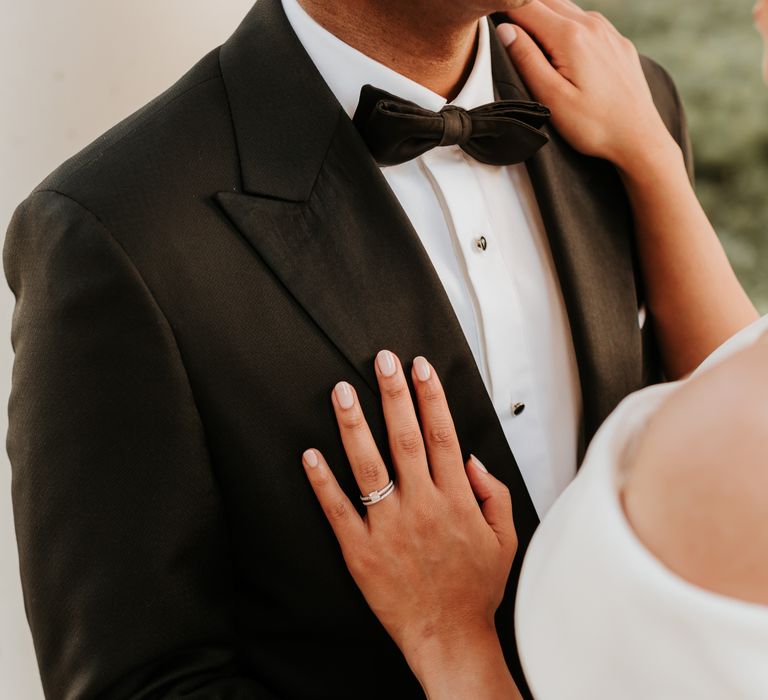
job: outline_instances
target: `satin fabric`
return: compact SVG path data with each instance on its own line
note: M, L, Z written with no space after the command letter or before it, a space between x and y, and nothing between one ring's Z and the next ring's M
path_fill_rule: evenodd
M411 160L436 147L457 145L478 162L493 165L512 165L526 161L548 142L548 137L539 129L550 117L549 109L538 103L518 100L499 101L467 110L459 107L447 106L437 112L425 109L416 104L370 85L364 85L361 91L359 103L353 120L377 163L382 166L395 165Z

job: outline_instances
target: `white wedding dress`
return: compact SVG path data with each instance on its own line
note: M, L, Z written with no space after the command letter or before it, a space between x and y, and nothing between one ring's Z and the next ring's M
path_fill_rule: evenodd
M594 439L577 478L547 514L532 541L523 565L516 607L517 639L524 668L535 700L768 700L768 608L719 595L695 586L670 571L643 546L627 522L618 496L623 456L633 438L664 399L680 386L679 382L650 387L626 398L609 418ZM705 361L697 373L755 342L768 328L767 316L736 335Z

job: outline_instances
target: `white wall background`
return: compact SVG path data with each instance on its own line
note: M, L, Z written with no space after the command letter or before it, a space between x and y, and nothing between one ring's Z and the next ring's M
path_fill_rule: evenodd
M0 237L4 234L14 208L53 168L171 84L209 50L224 41L252 5L251 0L68 0L0 0L0 223ZM40 700L42 696L32 645L23 610L10 500L11 473L4 447L7 424L7 399L10 388L12 357L9 337L13 298L2 277L0 281L0 698L11 700Z

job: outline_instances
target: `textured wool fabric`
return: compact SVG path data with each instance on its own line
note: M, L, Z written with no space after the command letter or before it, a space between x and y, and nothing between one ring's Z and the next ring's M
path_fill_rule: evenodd
M45 689L49 698L419 698L423 693L399 652L367 607L347 571L334 538L306 481L300 461L303 448L322 448L349 495L357 494L336 430L329 393L340 378L354 382L379 446L387 446L373 366L375 353L386 346L408 361L424 353L442 375L464 451L476 453L512 491L520 548L497 624L507 658L522 685L513 632L513 602L522 556L539 522L453 310L419 240L358 133L317 72L293 33L277 0L260 0L231 39L203 59L174 86L56 170L16 211L4 247L4 270L17 300L12 332L15 357L8 440L24 596ZM547 126L550 143L528 162L569 310L584 396L584 445L621 397L661 376L650 324L637 328L638 291L630 209L616 172L606 163L579 156ZM661 68L645 62L651 87L670 130L685 144L685 127L675 89ZM494 76L501 99L531 99L494 35Z

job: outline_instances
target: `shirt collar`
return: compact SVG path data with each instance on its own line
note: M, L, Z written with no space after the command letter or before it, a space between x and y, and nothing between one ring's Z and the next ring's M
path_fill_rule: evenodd
M447 104L447 100L433 91L378 62L342 41L315 21L300 5L298 0L282 0L284 11L294 31L315 65L348 116L352 118L357 107L360 91L364 84L369 84L417 104L423 108L438 111ZM479 30L477 52L472 70L459 94L450 104L469 109L494 101L494 91L492 74L488 23L482 19L478 24Z

